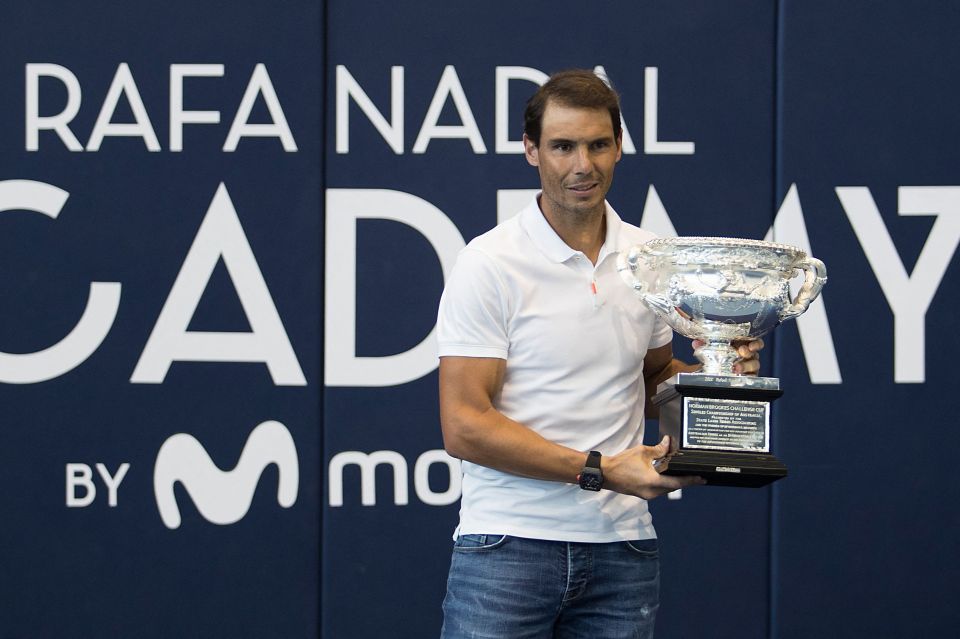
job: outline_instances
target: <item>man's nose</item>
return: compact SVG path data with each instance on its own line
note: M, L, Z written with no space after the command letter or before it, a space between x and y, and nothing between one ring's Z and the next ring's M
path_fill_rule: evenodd
M592 160L590 156L589 148L585 146L578 146L575 156L575 172L579 174L589 174L592 170Z

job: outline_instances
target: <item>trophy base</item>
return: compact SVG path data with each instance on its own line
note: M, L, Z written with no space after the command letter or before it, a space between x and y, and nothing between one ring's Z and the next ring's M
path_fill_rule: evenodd
M787 475L787 468L770 451L770 403L782 395L777 378L713 375L696 373L677 375L661 384L652 401L660 410L660 434L671 436L673 456L664 475L696 475L704 478L709 485L752 487L764 486Z
M668 475L696 475L706 480L708 485L744 487L760 487L787 476L787 467L771 454L743 453L735 453L724 451L696 450L680 450L670 460L668 468L663 474Z

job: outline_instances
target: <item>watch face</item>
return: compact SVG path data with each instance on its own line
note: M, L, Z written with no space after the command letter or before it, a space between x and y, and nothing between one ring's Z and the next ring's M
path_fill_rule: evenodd
M602 476L599 472L595 471L591 472L587 469L585 469L581 474L579 484L582 489L592 491L598 491L601 489L603 481Z

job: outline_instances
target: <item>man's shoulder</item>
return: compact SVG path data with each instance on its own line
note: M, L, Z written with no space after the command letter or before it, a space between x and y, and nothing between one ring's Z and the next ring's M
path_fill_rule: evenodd
M518 215L500 223L491 229L475 237L467 243L466 249L479 251L494 259L500 255L511 253L516 247L518 243L523 241L524 234L520 224Z

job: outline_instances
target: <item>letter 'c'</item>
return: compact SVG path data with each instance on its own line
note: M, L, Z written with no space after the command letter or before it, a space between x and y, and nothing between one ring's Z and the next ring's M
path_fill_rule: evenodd
M0 383L27 384L42 382L58 377L78 366L97 350L110 331L118 310L121 294L121 284L117 282L91 282L87 304L81 318L67 336L55 344L43 350L31 353L15 354L0 352ZM43 214L55 220L69 196L68 192L47 183L28 180L0 180L0 213L16 210L24 210Z

